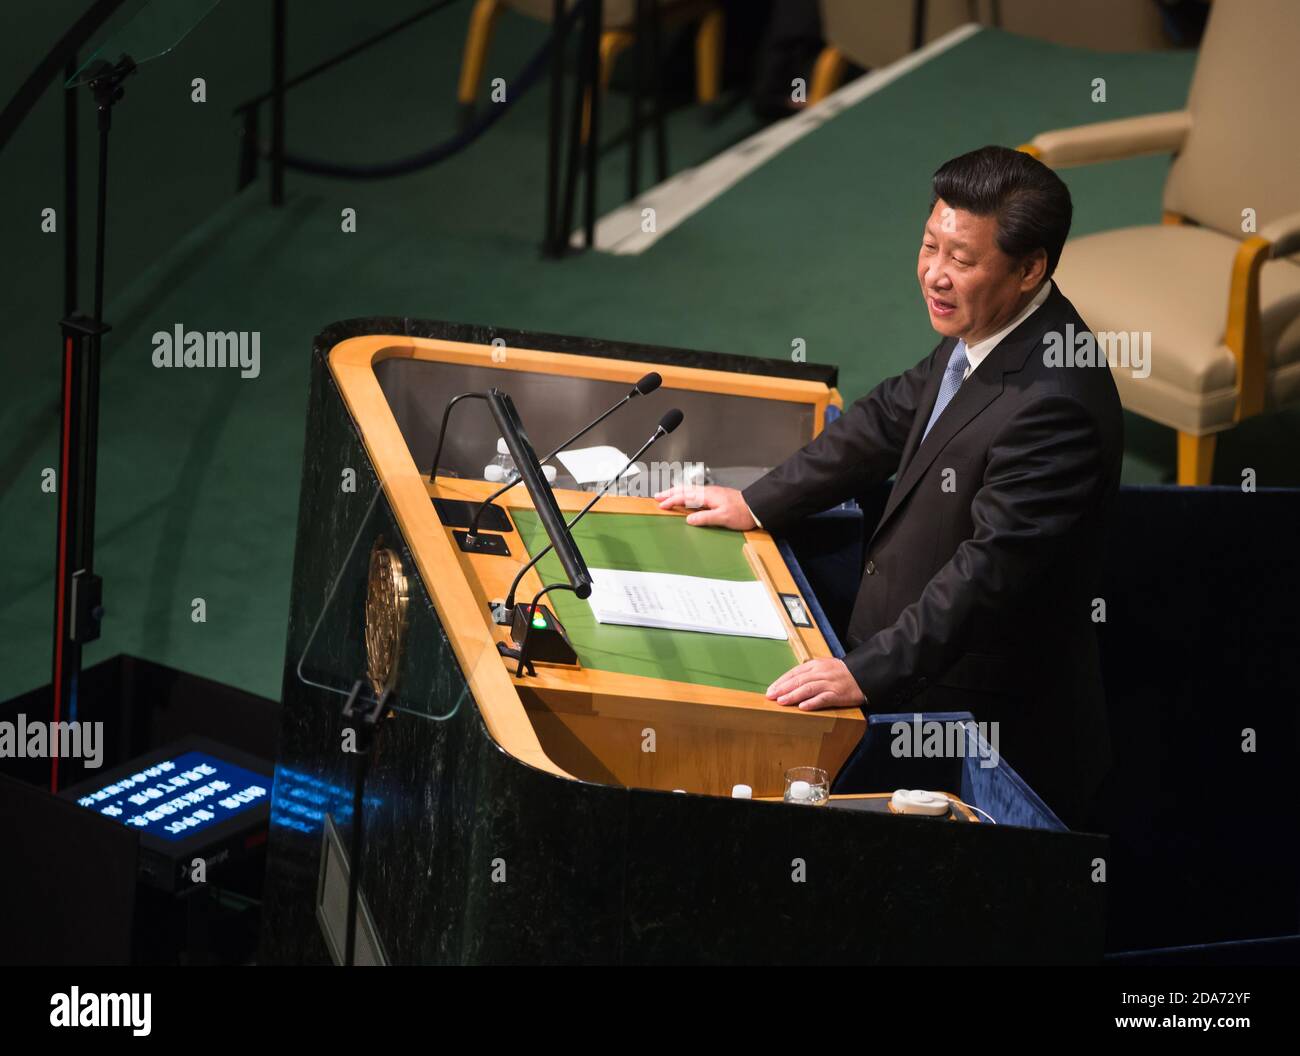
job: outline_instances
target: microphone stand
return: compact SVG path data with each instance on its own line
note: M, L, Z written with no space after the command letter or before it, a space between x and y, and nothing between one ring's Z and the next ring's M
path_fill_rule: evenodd
M110 329L103 320L109 144L113 106L124 97L123 83L138 67L128 55L113 64L101 60L89 85L97 110L98 156L93 316L72 311L61 321L63 362L59 460L56 481L59 504L56 520L55 591L51 685L53 722L77 722L84 646L101 637L103 580L94 570L101 358L103 337ZM59 755L51 753L50 792L59 790Z

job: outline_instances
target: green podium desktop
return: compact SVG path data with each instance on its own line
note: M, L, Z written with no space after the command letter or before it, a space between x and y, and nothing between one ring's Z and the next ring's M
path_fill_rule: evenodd
M551 600L568 631L584 668L762 693L770 683L800 661L788 641L597 623L587 604L562 591ZM744 536L724 529L689 527L684 517L592 512L572 529L574 537L590 568L675 574L748 582L757 578L743 554ZM547 537L534 512L520 510L512 512L530 556L547 545ZM564 577L559 561L552 553L540 561L541 580L552 583Z

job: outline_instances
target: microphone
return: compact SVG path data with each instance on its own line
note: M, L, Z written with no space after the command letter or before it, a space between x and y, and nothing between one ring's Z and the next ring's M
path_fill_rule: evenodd
M580 438L632 399L639 395L648 395L661 386L662 380L660 373L652 371L639 379L628 393L598 417L539 460L539 464L544 464L557 454ZM523 479L518 474L484 500L477 509L471 521L465 538L467 543L472 546L475 541L478 524L485 509L506 491Z
M536 454L524 431L523 425L509 395L495 387L486 394L491 412L524 481L536 510L569 581L580 598L589 597L592 587L589 571L565 524L554 495L541 472Z
M673 432L683 421L684 415L680 409L674 408L667 412L661 419L652 435L611 480L605 482L588 503L565 525L569 531L622 476L627 469L631 467L646 450L660 438ZM550 543L520 569L513 581L505 601L493 614L497 623L508 623L513 612L515 595L523 575L554 547Z

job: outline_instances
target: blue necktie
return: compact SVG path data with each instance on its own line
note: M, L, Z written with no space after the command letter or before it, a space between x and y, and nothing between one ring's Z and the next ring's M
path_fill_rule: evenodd
M964 341L959 339L952 353L944 376L941 383L935 405L922 437L923 441L960 386L969 364Z

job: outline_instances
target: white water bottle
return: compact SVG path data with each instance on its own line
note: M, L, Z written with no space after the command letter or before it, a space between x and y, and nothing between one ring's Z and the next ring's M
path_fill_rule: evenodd
M497 455L484 467L484 478L488 481L494 483L501 483L516 475L516 466L510 454L504 438L498 438L497 445Z

